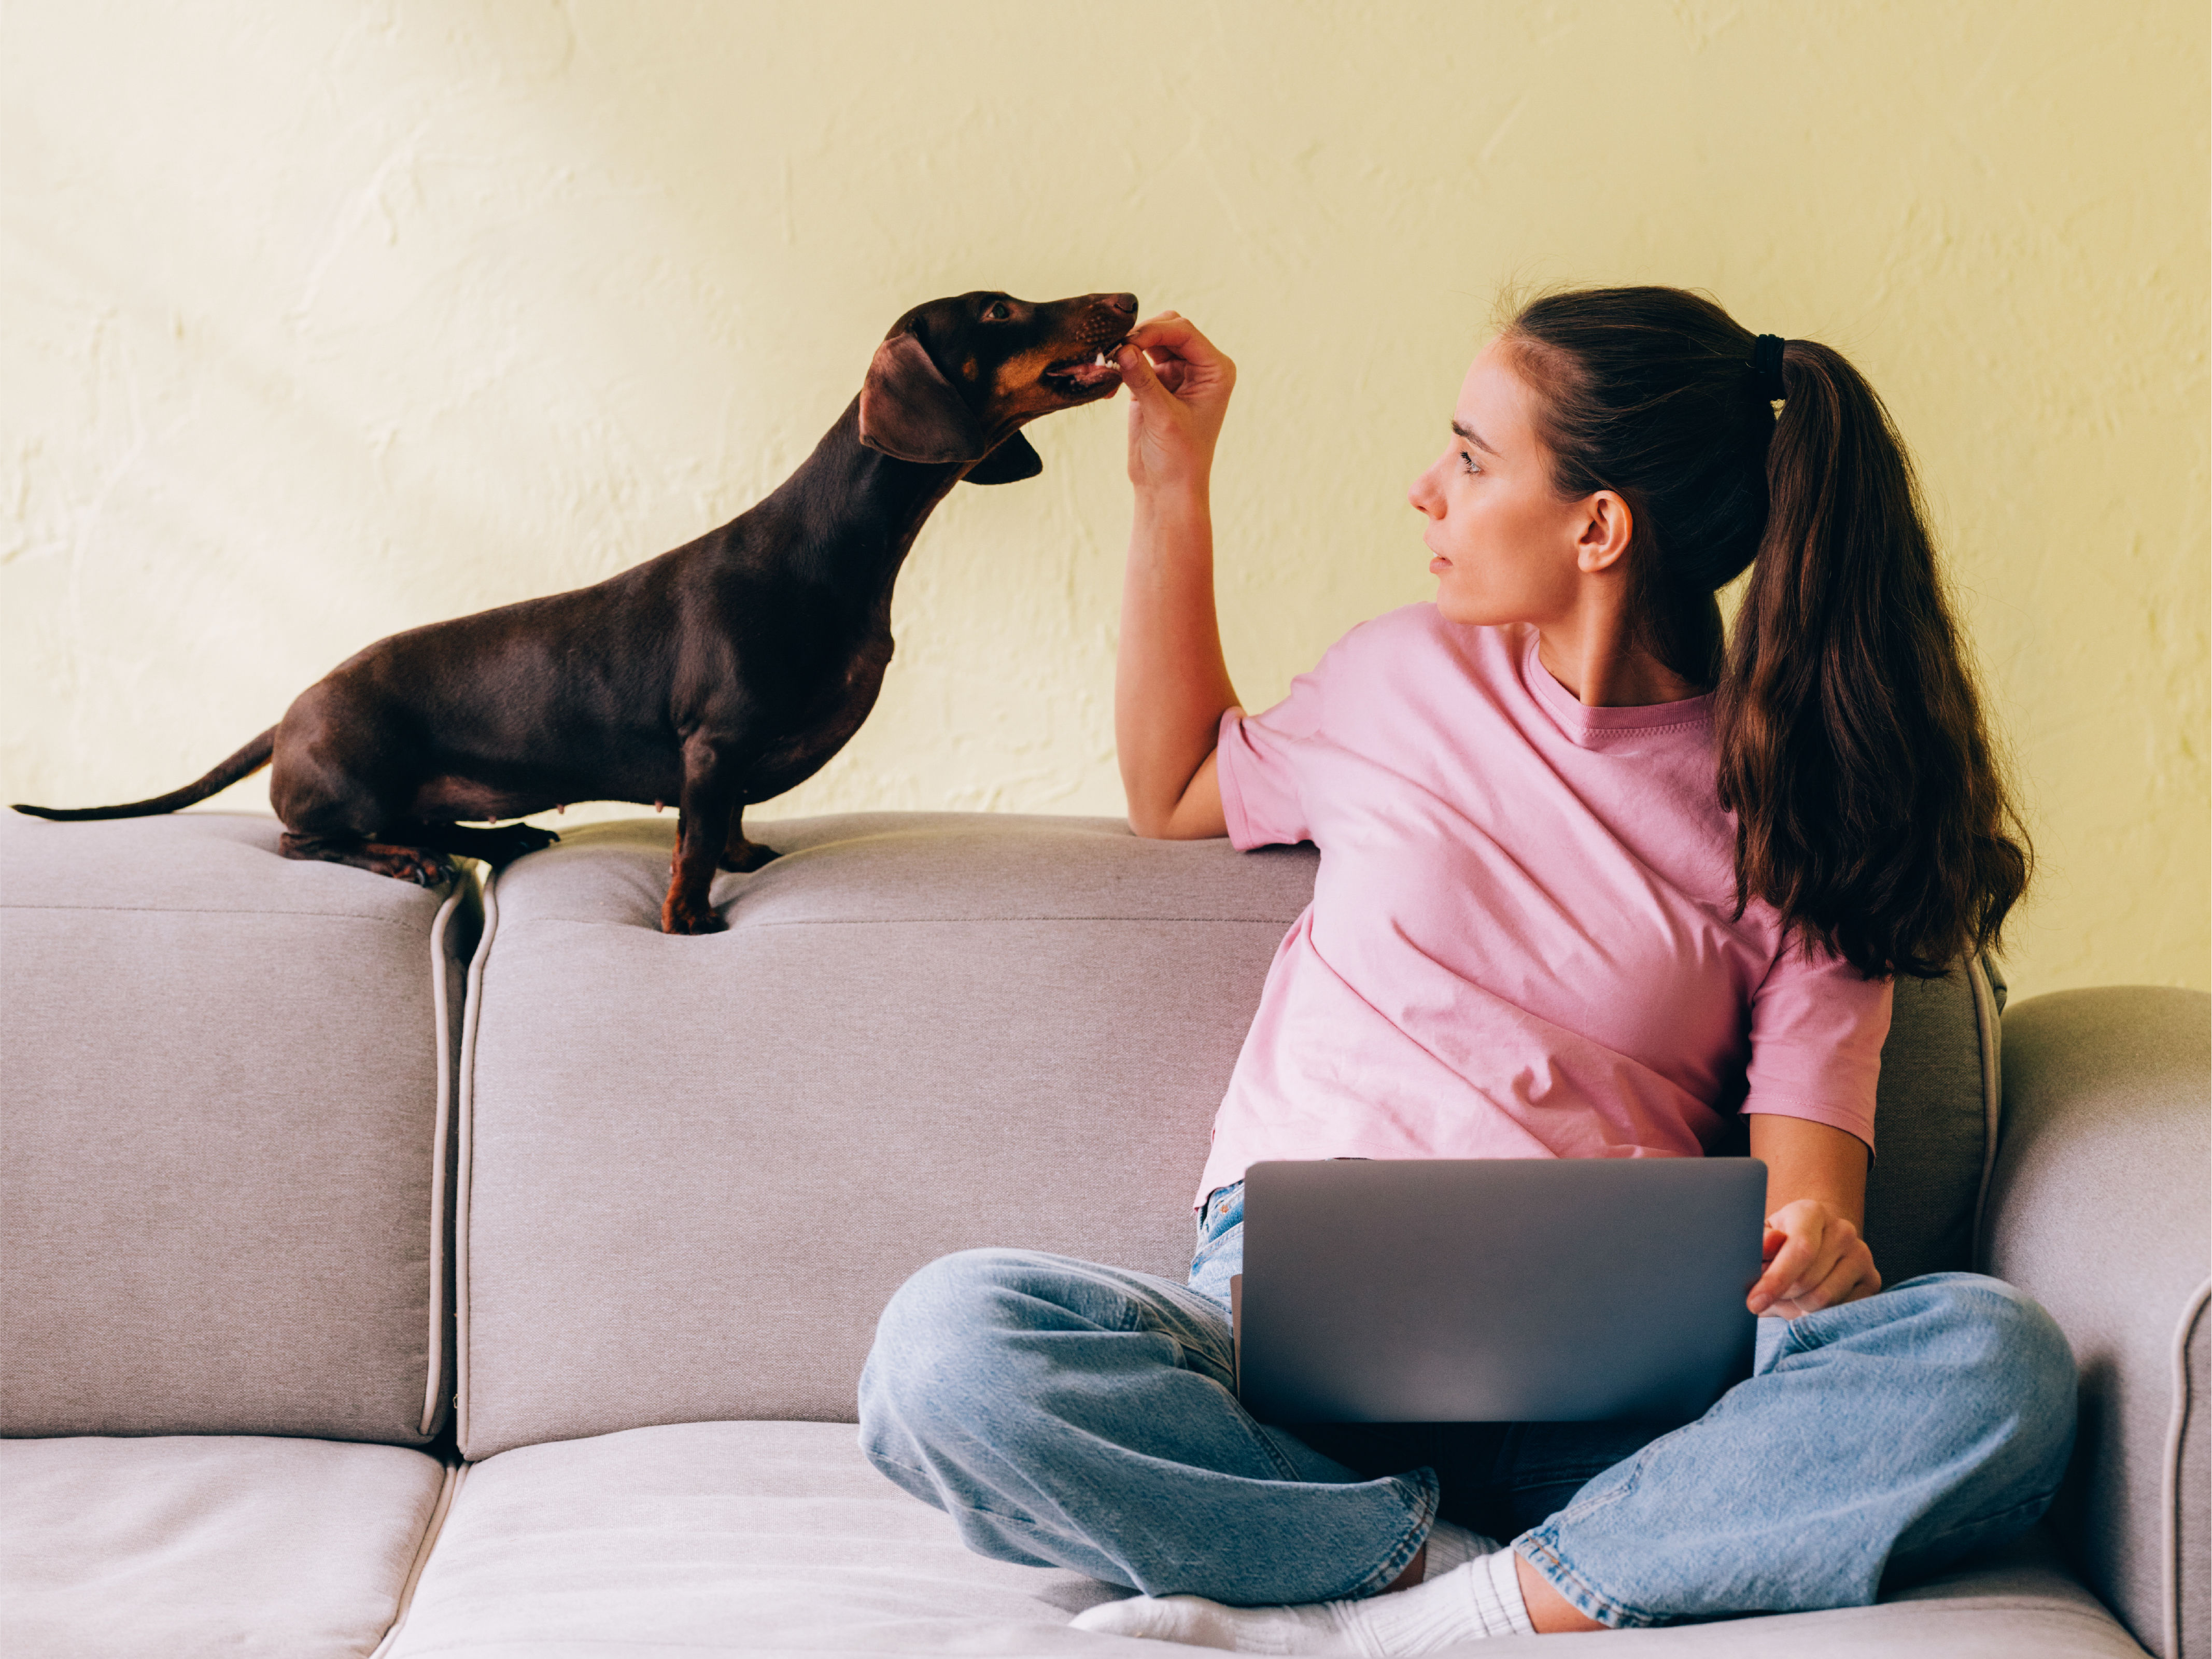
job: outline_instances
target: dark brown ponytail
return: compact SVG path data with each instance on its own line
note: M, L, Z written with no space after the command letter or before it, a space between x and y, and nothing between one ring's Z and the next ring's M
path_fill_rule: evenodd
M1644 644L1680 676L1716 688L1719 799L1737 817L1736 903L1763 898L1802 936L1871 975L1938 975L1969 953L1994 946L2032 866L1946 599L1909 458L1878 396L1841 356L1816 342L1789 340L1781 356L1784 399L1778 421L1751 365L1754 337L1709 300L1677 289L1640 287L1553 294L1522 307L1504 332L1535 397L1559 491L1571 499L1608 488L1628 501L1634 525L1627 565L1631 605ZM1753 572L1730 637L1723 643L1715 592L1750 564Z

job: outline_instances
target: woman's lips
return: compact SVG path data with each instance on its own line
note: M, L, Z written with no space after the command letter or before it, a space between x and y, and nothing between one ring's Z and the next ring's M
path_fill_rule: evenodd
M1428 568L1431 573L1440 574L1452 568L1451 561L1441 556L1431 557Z

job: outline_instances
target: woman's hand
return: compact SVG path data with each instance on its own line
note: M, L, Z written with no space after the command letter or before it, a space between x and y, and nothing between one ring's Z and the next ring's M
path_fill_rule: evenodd
M1852 1219L1838 1206L1820 1199L1802 1199L1785 1205L1766 1218L1763 1252L1766 1269L1748 1294L1747 1305L1753 1313L1790 1318L1873 1295L1881 1285L1871 1254Z
M1203 493L1207 483L1215 445L1235 380L1235 365L1190 324L1170 310L1140 324L1113 356L1131 396L1128 427L1128 476L1139 491L1192 489Z

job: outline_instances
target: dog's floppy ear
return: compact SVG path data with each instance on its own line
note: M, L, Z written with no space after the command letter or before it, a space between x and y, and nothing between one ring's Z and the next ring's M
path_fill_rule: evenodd
M1042 460L1034 448L1018 431L1009 435L963 477L966 483L988 485L1010 483L1037 476L1042 471Z
M987 441L972 412L913 334L903 331L887 338L876 351L860 394L859 416L860 442L902 460L933 464L971 462L983 459Z

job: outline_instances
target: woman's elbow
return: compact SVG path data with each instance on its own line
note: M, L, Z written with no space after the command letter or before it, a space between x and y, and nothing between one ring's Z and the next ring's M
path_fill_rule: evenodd
M1133 805L1128 814L1128 823L1133 834L1140 838L1165 840L1190 839L1189 832L1179 830L1172 810L1163 811L1158 809L1141 809Z

